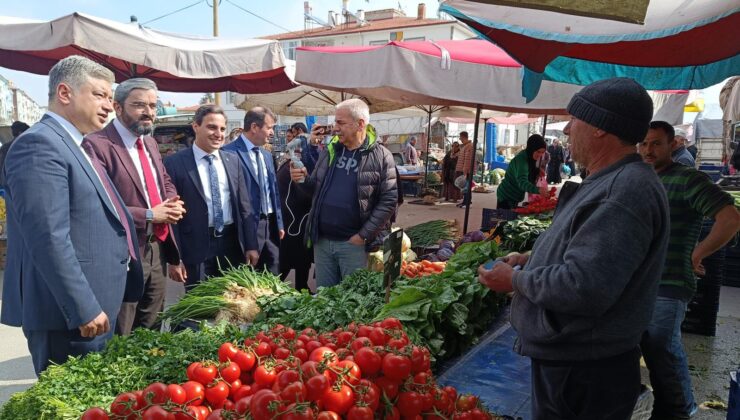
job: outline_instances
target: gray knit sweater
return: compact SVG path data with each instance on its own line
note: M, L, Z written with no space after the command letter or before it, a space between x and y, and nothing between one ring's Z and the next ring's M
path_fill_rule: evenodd
M515 293L511 307L511 322L519 335L516 349L520 354L539 359L565 361L596 360L621 354L636 347L651 318L666 252L669 230L669 217L666 193L653 169L634 154L587 178L569 198L561 200L551 226L535 243L532 254L524 270L514 273L513 284Z

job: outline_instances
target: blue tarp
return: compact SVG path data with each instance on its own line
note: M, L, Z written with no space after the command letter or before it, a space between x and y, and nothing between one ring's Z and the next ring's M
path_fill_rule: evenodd
M519 355L513 351L513 345L516 338L516 333L508 322L508 307L474 348L457 359L450 361L441 367L441 373L438 377L438 383L444 386L450 385L456 387L459 393L478 395L483 403L493 412L500 415L506 415L525 420L531 418L530 394L531 382L531 370L530 359Z

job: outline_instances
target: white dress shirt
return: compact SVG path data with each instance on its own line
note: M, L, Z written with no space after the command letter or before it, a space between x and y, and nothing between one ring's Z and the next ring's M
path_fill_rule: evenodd
M107 191L99 174L92 164L90 157L81 146L84 136L75 126L63 117L51 111L46 110L46 114L50 116L62 126L72 138L74 142L78 147L85 158L103 186L108 200L111 205L113 205L112 200ZM116 215L118 217L117 212Z
M192 145L195 163L197 168L206 201L208 212L208 219L209 227L214 227L213 214L214 214L210 184L209 169L209 161L205 158L208 154L195 144ZM213 161L218 177L218 178L224 225L231 225L233 221L230 192L228 184L228 180L224 165L219 152L215 152Z
M136 147L136 141L140 138L137 137L116 118L113 120L113 124L121 137L126 148L133 162L140 179L144 192L144 196L148 206L150 209L152 207L147 193L147 187L138 150ZM162 197L162 193L160 189L157 171L150 154L145 145L143 149L149 163L159 196Z
M261 162L261 167L262 171L259 175L263 180L265 186L267 190L265 195L266 197L268 214L274 213L274 210L271 201L271 196L269 192L272 187L269 183L269 178L268 176L266 163L263 155L260 151L259 158ZM252 150L259 147L256 146L242 133L242 138L247 148L250 159L253 166L257 170L261 169L260 168L257 163L257 154Z

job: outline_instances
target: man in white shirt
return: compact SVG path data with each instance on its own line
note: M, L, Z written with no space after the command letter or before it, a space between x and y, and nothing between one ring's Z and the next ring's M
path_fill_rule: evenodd
M123 304L118 319L116 333L127 336L133 328L156 328L158 314L163 310L166 291L166 263L179 267L180 258L170 225L177 223L185 214L184 203L180 199L165 170L156 140L152 136L154 119L156 115L157 87L150 79L135 78L124 81L117 86L114 96L114 107L117 117L102 130L86 136L85 140L90 146L112 180L134 219L145 278L145 293L138 303Z
M245 262L256 266L258 258L256 231L258 220L251 211L248 186L244 179L238 156L220 150L225 141L226 117L223 109L214 105L204 105L197 110L192 125L195 135L193 147L181 151L165 159L165 165L174 185L179 193L188 204L188 212L174 229L182 260L187 288L193 287L206 277L220 275L222 270ZM183 270L170 266L170 276L179 280Z
M260 269L266 268L274 274L279 275L279 244L285 233L283 226L281 210L281 203L276 178L276 172L272 155L262 147L268 144L275 124L275 116L269 108L263 107L254 107L247 112L244 119L244 130L240 138L225 146L224 150L237 153L241 161L245 179L250 189L250 201L253 212L259 220L257 231L258 248L260 253L259 261L256 267Z

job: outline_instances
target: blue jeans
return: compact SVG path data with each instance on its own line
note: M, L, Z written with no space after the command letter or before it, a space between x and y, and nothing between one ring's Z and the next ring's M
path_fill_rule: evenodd
M367 267L367 261L368 257L364 245L355 245L345 241L335 241L323 238L320 238L314 245L314 258L316 279L317 287L327 287L337 285L344 277L349 275L360 269Z
M647 330L643 336L641 344L642 353L649 371L655 399L653 410L653 418L670 418L674 419L689 418L696 409L696 405L692 391L692 384L688 369L687 358L682 345L680 328L683 321L687 307L686 303L681 300L658 296L653 315Z

